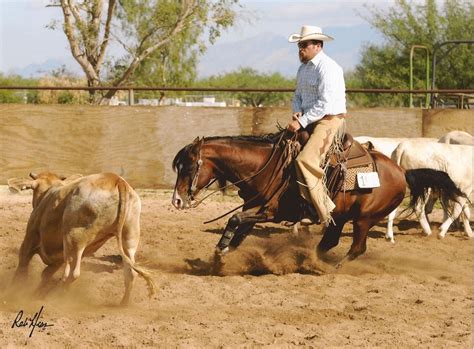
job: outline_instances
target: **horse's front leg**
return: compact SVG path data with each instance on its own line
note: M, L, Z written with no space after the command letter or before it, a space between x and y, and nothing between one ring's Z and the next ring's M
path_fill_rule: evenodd
M216 254L223 255L229 251L229 247L236 248L240 245L256 223L262 222L266 222L270 220L267 214L261 213L257 213L252 210L238 213L232 216L229 220L223 234L216 247Z

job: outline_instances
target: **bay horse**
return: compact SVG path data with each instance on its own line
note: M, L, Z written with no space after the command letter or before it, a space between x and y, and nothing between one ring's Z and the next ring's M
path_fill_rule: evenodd
M185 209L195 207L197 195L215 179L222 189L227 181L238 187L238 194L244 201L242 211L232 215L227 224L215 251L217 257L221 257L231 249L236 249L250 232L256 223L272 222L277 223L284 221L296 223L302 219L308 209L308 203L300 196L293 161L299 150L301 138L287 137L288 131L284 130L278 133L261 136L234 136L197 138L178 152L173 161L173 169L178 173L171 203L178 209ZM354 259L366 251L367 236L369 229L395 209L404 199L406 188L409 187L412 195L411 207L414 207L418 198L423 196L428 189L424 183L429 183L433 190L448 195L451 189L447 189L442 183L451 181L444 172L437 171L413 170L405 171L386 156L372 149L369 151L375 162L380 182L380 187L350 191L340 191L333 200L336 206L332 214L334 222L323 229L323 236L317 247L317 255L321 258L325 253L338 244L343 227L348 220L353 220L353 242L347 254L338 266L344 261ZM420 176L425 180L419 181Z

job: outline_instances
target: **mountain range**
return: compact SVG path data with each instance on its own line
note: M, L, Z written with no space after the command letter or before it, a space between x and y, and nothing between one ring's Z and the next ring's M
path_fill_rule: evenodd
M205 54L201 57L197 67L198 77L205 77L227 73L243 67L249 67L263 73L270 73L277 72L287 77L295 77L299 64L296 44L288 42L286 37L270 33L261 33L253 37L233 42L224 42L209 46ZM343 67L345 71L353 69L359 61L361 49L365 42L378 43L382 41L367 25L362 26L333 28L330 34L336 39L332 42L326 43L324 47L325 52L333 58ZM21 68L13 69L6 73L13 73L25 77L34 77L64 66L70 71L79 75L83 75L82 71L72 57L58 59L52 58L42 63L33 63Z

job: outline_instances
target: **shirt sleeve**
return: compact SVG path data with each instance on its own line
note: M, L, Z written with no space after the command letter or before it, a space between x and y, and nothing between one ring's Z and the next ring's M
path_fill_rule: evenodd
M299 86L298 82L295 91L292 102L292 109L293 113L300 112L302 111L302 102L301 89ZM297 73L297 82L300 76L301 65Z
M307 111L299 118L299 122L304 129L307 125L315 122L323 118L328 112L330 101L335 98L335 92L337 84L335 80L335 74L331 74L323 71L321 74L321 78L317 89L318 97L316 101L311 108Z

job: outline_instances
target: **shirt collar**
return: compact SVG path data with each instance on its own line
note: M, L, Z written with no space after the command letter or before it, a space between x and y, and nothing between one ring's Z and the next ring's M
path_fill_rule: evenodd
M316 56L312 58L309 62L311 62L315 65L317 65L318 62L322 59L325 54L324 53L322 49Z

